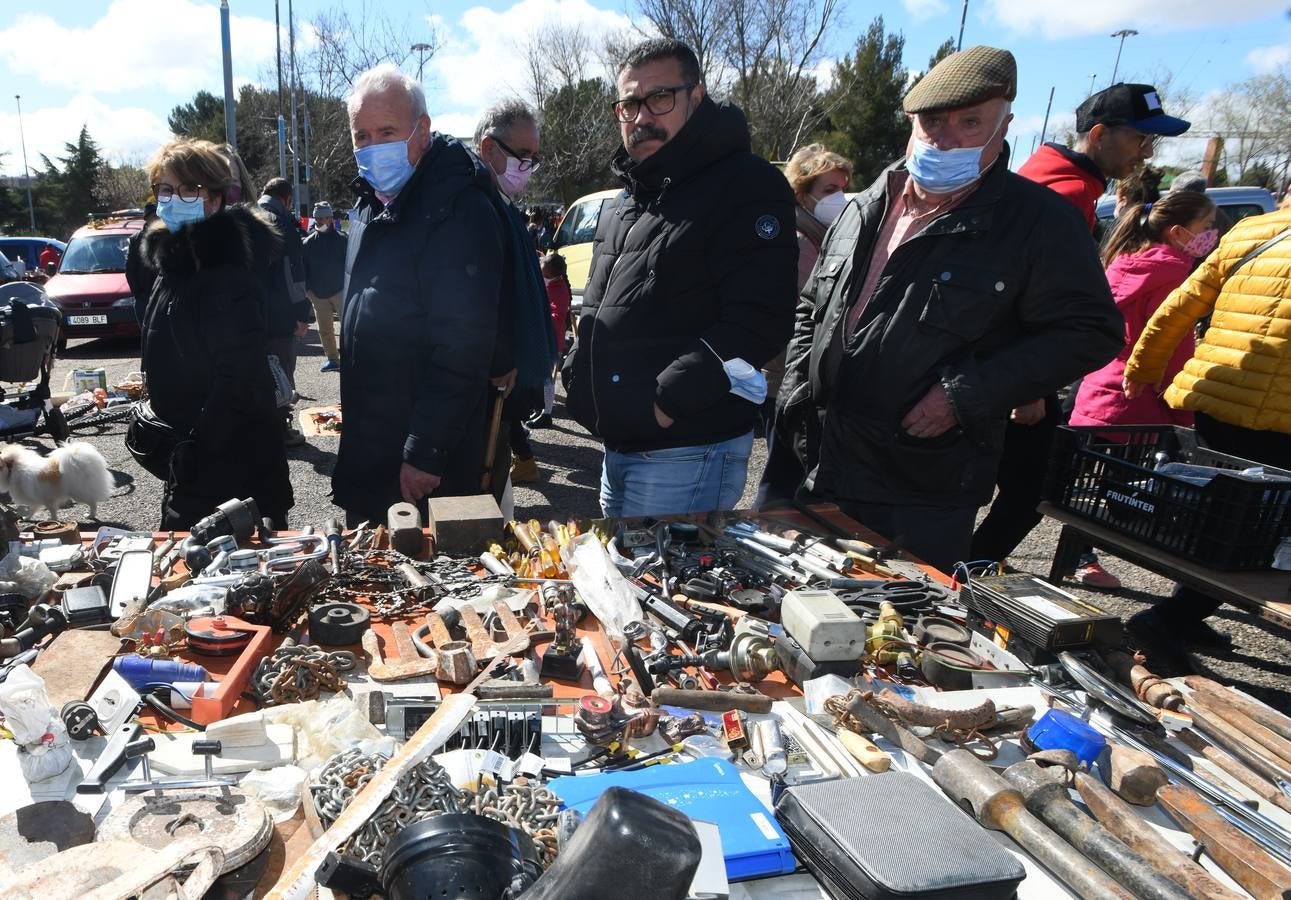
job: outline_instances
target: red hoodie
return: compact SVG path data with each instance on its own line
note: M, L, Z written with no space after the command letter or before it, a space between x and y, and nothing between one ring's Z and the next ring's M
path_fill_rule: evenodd
M1088 157L1059 144L1045 143L1018 169L1018 174L1035 182L1045 185L1073 203L1083 214L1092 232L1095 221L1095 204L1106 190L1106 181Z

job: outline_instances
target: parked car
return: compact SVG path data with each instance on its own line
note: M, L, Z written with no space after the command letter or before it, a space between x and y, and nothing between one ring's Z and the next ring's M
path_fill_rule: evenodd
M1258 187L1216 187L1207 189L1206 193L1227 216L1232 225L1246 217L1271 212L1276 208L1275 198L1268 190ZM1114 212L1116 199L1114 193L1105 195L1098 200L1096 206L1096 213L1102 233L1109 234L1115 218Z
M612 205L614 200L622 194L622 190L615 189L598 192L581 197L570 206L563 217L552 241L552 249L557 250L565 257L567 265L567 276L571 285L572 297L570 316L572 325L579 312L591 262L593 243L602 211Z
M109 218L82 227L73 234L64 252L56 274L46 284L47 295L64 311L66 336L73 338L139 335L139 328L134 309L135 301L125 277L126 258L130 239L144 227L143 218Z
M39 257L47 244L51 244L59 251L60 255L65 252L67 244L57 239L46 237L0 237L0 254L11 260L20 260L25 266L26 274L34 273L39 267Z

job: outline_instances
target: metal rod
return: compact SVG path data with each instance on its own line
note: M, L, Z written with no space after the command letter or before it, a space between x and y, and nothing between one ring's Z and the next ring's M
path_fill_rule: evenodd
M34 206L31 185L31 176L28 166L25 145L25 133L23 125L21 105L21 97L18 93L14 95L17 105L18 120L23 161L23 170L30 216L30 222L33 233L36 229L36 222L34 212Z
M220 11L223 67L225 136L230 147L236 149L237 143L235 109L233 91L231 52L230 15L228 0L221 0Z

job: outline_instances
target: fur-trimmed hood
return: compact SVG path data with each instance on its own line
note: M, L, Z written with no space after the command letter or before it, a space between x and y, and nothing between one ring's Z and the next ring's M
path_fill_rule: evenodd
M264 268L265 264L282 256L283 237L271 215L255 205L245 204L227 207L208 219L186 226L173 234L159 218L145 230L142 240L143 255L148 265L158 272L173 277L190 277L199 271L230 267L251 271Z

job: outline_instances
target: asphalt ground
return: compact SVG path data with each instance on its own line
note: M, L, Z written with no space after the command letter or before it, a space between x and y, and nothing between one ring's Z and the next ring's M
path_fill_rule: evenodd
M553 428L533 431L532 439L540 470L539 482L515 487L516 514L540 519L599 515L597 499L601 462L600 446L578 425L562 416L563 408L558 395ZM1236 607L1224 605L1210 621L1235 636L1232 649L1212 656L1213 651L1193 652L1188 660L1196 671L1237 686L1280 709L1291 713L1291 632ZM77 436L95 444L107 459L116 479L116 494L99 508L101 523L148 530L156 527L160 516L161 484L133 462L123 445L124 423ZM318 437L288 451L297 504L290 515L292 525L319 524L342 512L330 502L330 481L339 437ZM1067 580L1061 587L1108 611L1126 618L1169 596L1173 582L1105 554L1101 558L1105 567L1122 579L1121 589L1097 592ZM138 340L70 340L66 356L57 361L52 384L57 392L74 368L104 368L111 384L138 368ZM301 344L296 376L302 406L339 402L339 375L318 372L324 357L314 329ZM1046 519L1032 531L1009 560L1012 566L1044 577L1048 573L1059 530L1057 523ZM765 460L765 443L756 441L742 508L750 507ZM30 443L48 451L53 444L47 439ZM87 508L78 505L68 513L84 516ZM1159 668L1170 668L1163 659Z

